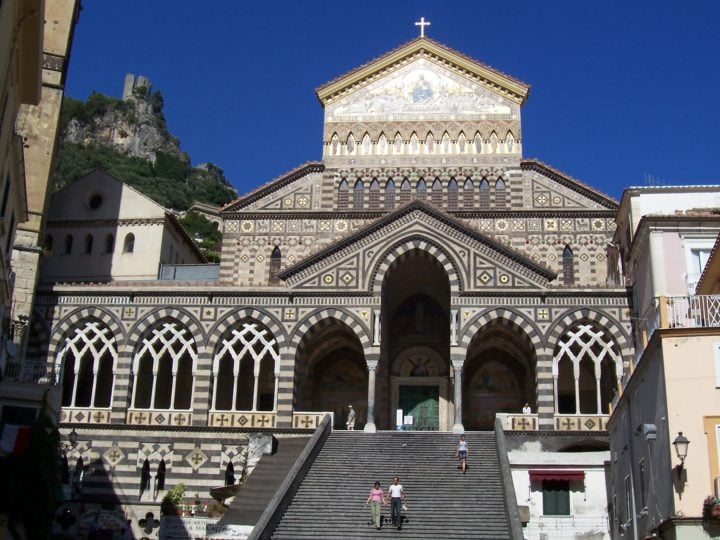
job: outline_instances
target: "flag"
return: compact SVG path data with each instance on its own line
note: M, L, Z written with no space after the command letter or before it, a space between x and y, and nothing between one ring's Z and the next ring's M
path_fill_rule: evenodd
M0 423L0 451L11 454L20 453L26 450L30 443L31 427L5 423Z

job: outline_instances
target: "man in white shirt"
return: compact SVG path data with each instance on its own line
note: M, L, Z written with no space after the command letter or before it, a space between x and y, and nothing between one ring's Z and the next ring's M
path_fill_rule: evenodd
M395 476L393 479L393 483L389 486L388 493L390 498L391 514L391 521L392 525L396 525L398 530L402 530L402 506L406 501L406 497L403 490L403 486L399 482L399 477Z

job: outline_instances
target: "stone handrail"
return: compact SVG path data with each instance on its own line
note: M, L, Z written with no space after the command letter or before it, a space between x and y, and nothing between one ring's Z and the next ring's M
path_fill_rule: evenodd
M263 513L258 520L247 540L269 540L274 531L298 490L307 473L331 432L331 418L326 415L293 465L289 473L278 489Z
M495 423L495 430L496 446L498 454L501 472L502 481L511 535L511 540L524 540L524 535L518 507L506 445L503 427L501 419L496 418Z

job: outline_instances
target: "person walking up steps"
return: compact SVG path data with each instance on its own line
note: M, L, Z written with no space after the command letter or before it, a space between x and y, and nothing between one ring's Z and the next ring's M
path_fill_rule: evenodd
M465 435L461 435L460 439L457 446L456 453L456 458L458 458L460 462L459 468L465 473L467 468L467 461L468 447Z
M371 504L371 513L372 521L378 531L380 529L380 508L381 504L388 504L380 485L380 481L376 481L371 489L366 504Z
M398 531L402 529L402 507L406 501L406 497L402 486L399 482L400 478L396 475L393 479L393 483L389 487L388 492L390 497L391 513L391 522L393 526L397 526Z

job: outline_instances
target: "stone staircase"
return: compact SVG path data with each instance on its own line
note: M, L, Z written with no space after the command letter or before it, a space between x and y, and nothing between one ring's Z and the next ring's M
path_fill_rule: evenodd
M358 432L335 431L328 438L272 536L274 540L393 538L425 540L430 539L510 539L511 533L495 440L493 432L470 432L466 434L469 448L469 468L466 474L458 470L454 455L458 435L434 432L380 432L373 434ZM400 532L389 524L389 506L382 508L383 528L378 532L370 523L370 511L365 502L374 481L379 480L385 493L394 475L399 475L408 500L407 520Z
M276 452L272 455L263 456L245 482L225 514L220 521L221 525L229 524L254 525L267 506L311 437L278 438Z

